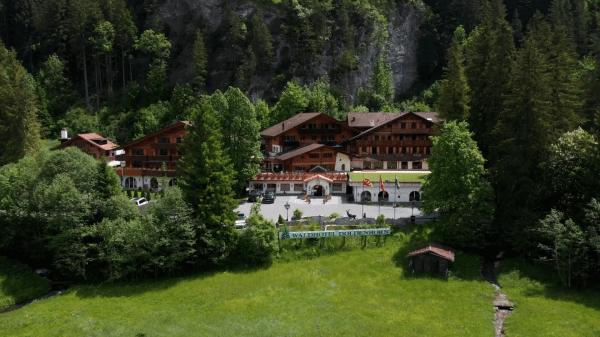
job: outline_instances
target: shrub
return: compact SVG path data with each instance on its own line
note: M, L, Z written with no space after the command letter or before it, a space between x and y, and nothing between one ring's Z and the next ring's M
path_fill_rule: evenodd
M130 199L133 198L133 195L131 190L127 190L126 193L127 193L127 197Z
M283 217L281 216L283 215L279 215L278 222L280 224L285 224L285 221Z
M152 194L149 190L146 195L146 199L149 201L151 200L151 196Z
M334 219L338 217L341 217L341 215L335 212L333 213L329 216L330 219Z
M295 211L294 209L293 216L298 219L302 217L303 213L301 210L297 209Z
M242 233L239 238L237 248L240 257L247 263L254 264L261 264L271 262L273 256L277 251L277 230L274 222L266 220L260 213L260 204L256 203L252 206L250 215L246 220L247 228Z

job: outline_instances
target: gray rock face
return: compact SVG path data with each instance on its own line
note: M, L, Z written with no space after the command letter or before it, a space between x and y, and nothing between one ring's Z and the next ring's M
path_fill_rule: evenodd
M171 84L186 82L191 75L188 59L190 58L194 31L200 26L206 27L205 34L214 34L227 20L226 6L230 6L236 14L246 16L252 15L256 10L252 1L230 0L166 0L155 9L155 14L159 15L163 23L169 26L171 32L173 45L182 45L183 51L176 57L180 58L170 70ZM422 13L410 4L398 5L397 11L393 13L388 27L389 37L388 45L385 51L389 56L389 60L393 73L393 80L397 95L406 92L417 79L417 37L418 29L423 17ZM348 103L352 103L359 88L369 83L378 54L377 50L370 40L370 32L358 29L357 33L361 44L365 46L359 56L359 69L339 79L337 84L345 93ZM336 58L342 56L343 50L336 50L330 42L324 49L322 56L309 74L295 74L300 83L310 85L321 76L334 70ZM246 92L253 100L262 97L268 92L274 92L273 74L258 74ZM289 57L290 47L285 35L278 33L272 33L274 56L271 62L274 69ZM209 92L219 89L226 89L233 72L229 69L216 69L209 69L211 81ZM261 8L262 21L271 27L278 14ZM213 50L208 59L216 60L225 56L218 50ZM367 22L365 26L371 26Z

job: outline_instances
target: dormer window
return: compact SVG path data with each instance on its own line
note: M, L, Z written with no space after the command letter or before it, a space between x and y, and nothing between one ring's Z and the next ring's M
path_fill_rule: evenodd
M170 142L169 138L165 137L159 137L158 139L158 143L170 143Z
M322 129L328 129L329 128L329 124L322 124Z

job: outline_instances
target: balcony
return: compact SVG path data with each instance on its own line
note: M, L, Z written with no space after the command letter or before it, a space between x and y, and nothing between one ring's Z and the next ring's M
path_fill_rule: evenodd
M300 131L302 135L302 133L311 134L337 134L341 133L341 129L303 129Z
M175 177L176 175L176 171L172 170L167 170L167 171L156 169L145 169L143 170L144 176L157 177L164 177L166 173L167 177Z
M153 143L152 145L151 143L151 148L156 149L175 149L177 148L179 144L177 143Z
M168 162L170 158L170 156L166 155L158 155L156 156L148 156L147 162Z
M360 141L356 141L356 146L359 147L404 147L423 146L428 147L434 144L429 140L382 140L376 141L370 140L368 141L362 140Z
M131 162L133 161L142 162L147 160L147 156L143 155L120 155L116 156L115 160L120 161Z
M284 141L283 144L284 147L296 147L300 146L300 142L298 141Z
M410 129L408 128L404 129L396 127L393 127L391 130L392 134L435 134L435 129L433 128L428 128Z
M172 162L176 162L180 160L183 156L179 155L172 155L170 161Z

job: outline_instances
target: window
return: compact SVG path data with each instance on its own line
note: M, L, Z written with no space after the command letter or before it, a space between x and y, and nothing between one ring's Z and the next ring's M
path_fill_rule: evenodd
M402 154L406 154L407 150L407 148L406 147L402 147Z
M316 124L308 124L308 129L317 129Z
M158 188L158 182L156 178L152 178L150 181L150 187L154 189Z
M302 134L300 140L303 141L305 140L305 136L303 135Z
M373 140L377 140L375 141L379 140L379 136L377 135L375 135L375 139Z
M388 147L387 150L388 148L388 152L386 153L390 154L393 154L393 147Z
M389 161L387 163L387 169L397 169L397 162L393 162Z
M417 147L412 147L412 152L413 154L417 154L418 152L418 151Z
M363 162L363 168L365 168L370 169L371 167L371 162L365 162L367 161Z
M301 129L306 129L306 124L302 124Z
M313 159L317 159L319 158L319 154L317 153L312 153L314 154L309 154L309 158Z
M138 161L134 162L133 163L133 168L142 168L142 162L136 162Z
M133 189L137 188L137 183L136 179L132 177L129 177L125 179L125 188L128 189Z
M404 139L403 135L400 135L399 138L399 140L403 140Z
M303 184L294 184L294 191L300 192L303 191Z
M334 154L330 153L324 153L323 156L323 158L332 158L332 155Z
M312 140L315 141L316 140L316 136L312 136Z
M335 137L332 135L330 135L328 139L330 140L328 141L335 141Z
M412 169L421 169L422 167L422 166L421 162L413 162L412 165Z
M431 128L431 125L430 124L426 124L425 127L426 128Z
M304 159L306 157L303 155L301 155L301 159Z
M417 129L417 123L412 123L412 129Z
M408 162L402 162L401 165L401 169L408 169Z
M406 123L401 123L401 129L406 129Z
M329 127L329 125L327 124L322 124L322 129L328 129Z
M372 147L372 154L377 154L377 147Z
M426 154L431 154L431 148L430 147L426 147Z
M158 149L157 151L157 155L164 156L168 155L168 150L166 149Z
M388 140L392 140L392 136L390 134L388 137Z
M176 141L178 144L182 142L182 137L177 137Z
M144 150L142 149L132 149L132 155L144 155Z
M280 190L283 191L290 191L290 184L280 184Z
M326 140L327 142L327 136L323 135L322 137L321 135L321 141L325 142Z
M165 137L159 137L158 139L158 143L170 143L170 142L169 138Z
M305 171L305 166L303 165L297 165L296 168L296 170L301 171Z
M342 164L341 166L341 170L344 171L346 171L345 166L345 164Z
M276 189L277 184L267 184L267 189Z
M412 135L412 140L417 140L417 135Z
M169 186L177 186L177 179L171 179L169 182Z
M342 184L340 183L333 183L332 186L332 191L342 191Z
M383 167L383 162L375 162L374 165L375 168L378 169L382 169Z
M387 124L387 128L391 128L393 126L391 124Z
M285 136L284 139L285 142L291 142L295 141L295 136Z

